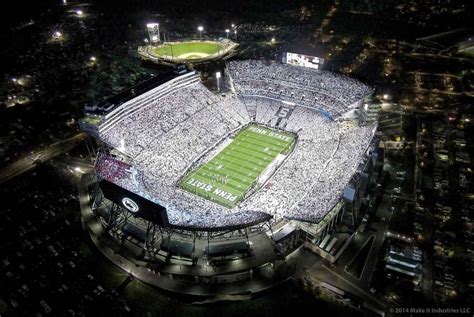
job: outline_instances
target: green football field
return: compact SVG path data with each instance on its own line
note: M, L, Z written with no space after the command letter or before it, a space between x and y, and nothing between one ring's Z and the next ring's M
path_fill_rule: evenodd
M281 153L286 153L291 147L295 140L293 135L279 131L256 125L249 125L241 130L231 142L208 162L202 165L184 177L181 181L180 186L186 190L192 193L230 208L234 207L242 198L249 189L252 188L259 176L276 157Z
M182 43L176 43L166 44L160 47L154 49L154 53L158 56L172 56L175 58L192 59L197 58L201 58L217 53L219 50L220 44L216 43L206 42L184 42Z

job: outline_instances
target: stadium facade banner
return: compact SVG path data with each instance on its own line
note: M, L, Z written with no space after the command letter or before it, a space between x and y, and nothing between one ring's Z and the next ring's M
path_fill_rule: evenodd
M324 63L324 59L319 57L300 54L288 52L283 52L282 57L282 63L316 69L321 69Z
M99 185L105 197L124 208L134 215L161 226L165 227L169 225L166 209L149 200L142 197L121 187L106 180L100 180Z

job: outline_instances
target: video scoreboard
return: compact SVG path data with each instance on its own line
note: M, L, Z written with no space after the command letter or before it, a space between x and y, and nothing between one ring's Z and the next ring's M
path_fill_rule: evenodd
M287 52L282 53L282 62L288 64L305 67L316 69L321 69L324 63L324 59L319 57L300 54Z

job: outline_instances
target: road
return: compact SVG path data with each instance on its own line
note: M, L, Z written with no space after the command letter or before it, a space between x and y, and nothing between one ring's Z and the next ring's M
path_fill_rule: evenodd
M324 281L341 289L352 294L357 296L372 306L382 310L387 306L383 299L379 299L354 283L347 276L344 276L330 268L321 262L318 262L305 273L312 278L317 281Z
M0 170L0 184L1 184L15 177L35 168L41 163L46 162L55 157L61 154L68 152L84 140L88 136L82 132L68 139L54 143L44 149L38 151L20 159L13 163Z

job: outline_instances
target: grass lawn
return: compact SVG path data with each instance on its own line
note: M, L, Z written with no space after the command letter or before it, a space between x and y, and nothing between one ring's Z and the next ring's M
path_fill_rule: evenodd
M190 55L186 58L198 58L203 57L203 54L209 55L217 53L219 50L220 45L218 43L198 42L185 42L183 43L174 43L170 45L166 45L159 47L155 49L155 54L161 56L169 56L178 57L181 55L186 54L197 53L194 55Z
M259 176L278 155L287 151L294 142L294 135L256 125L249 125L241 130L231 142L208 162L200 166L182 179L180 186L188 191L192 193L230 208L234 207L242 198L248 190L254 186Z
M459 50L459 52L463 54L468 57L474 57L474 46L469 46L471 47L467 47Z

